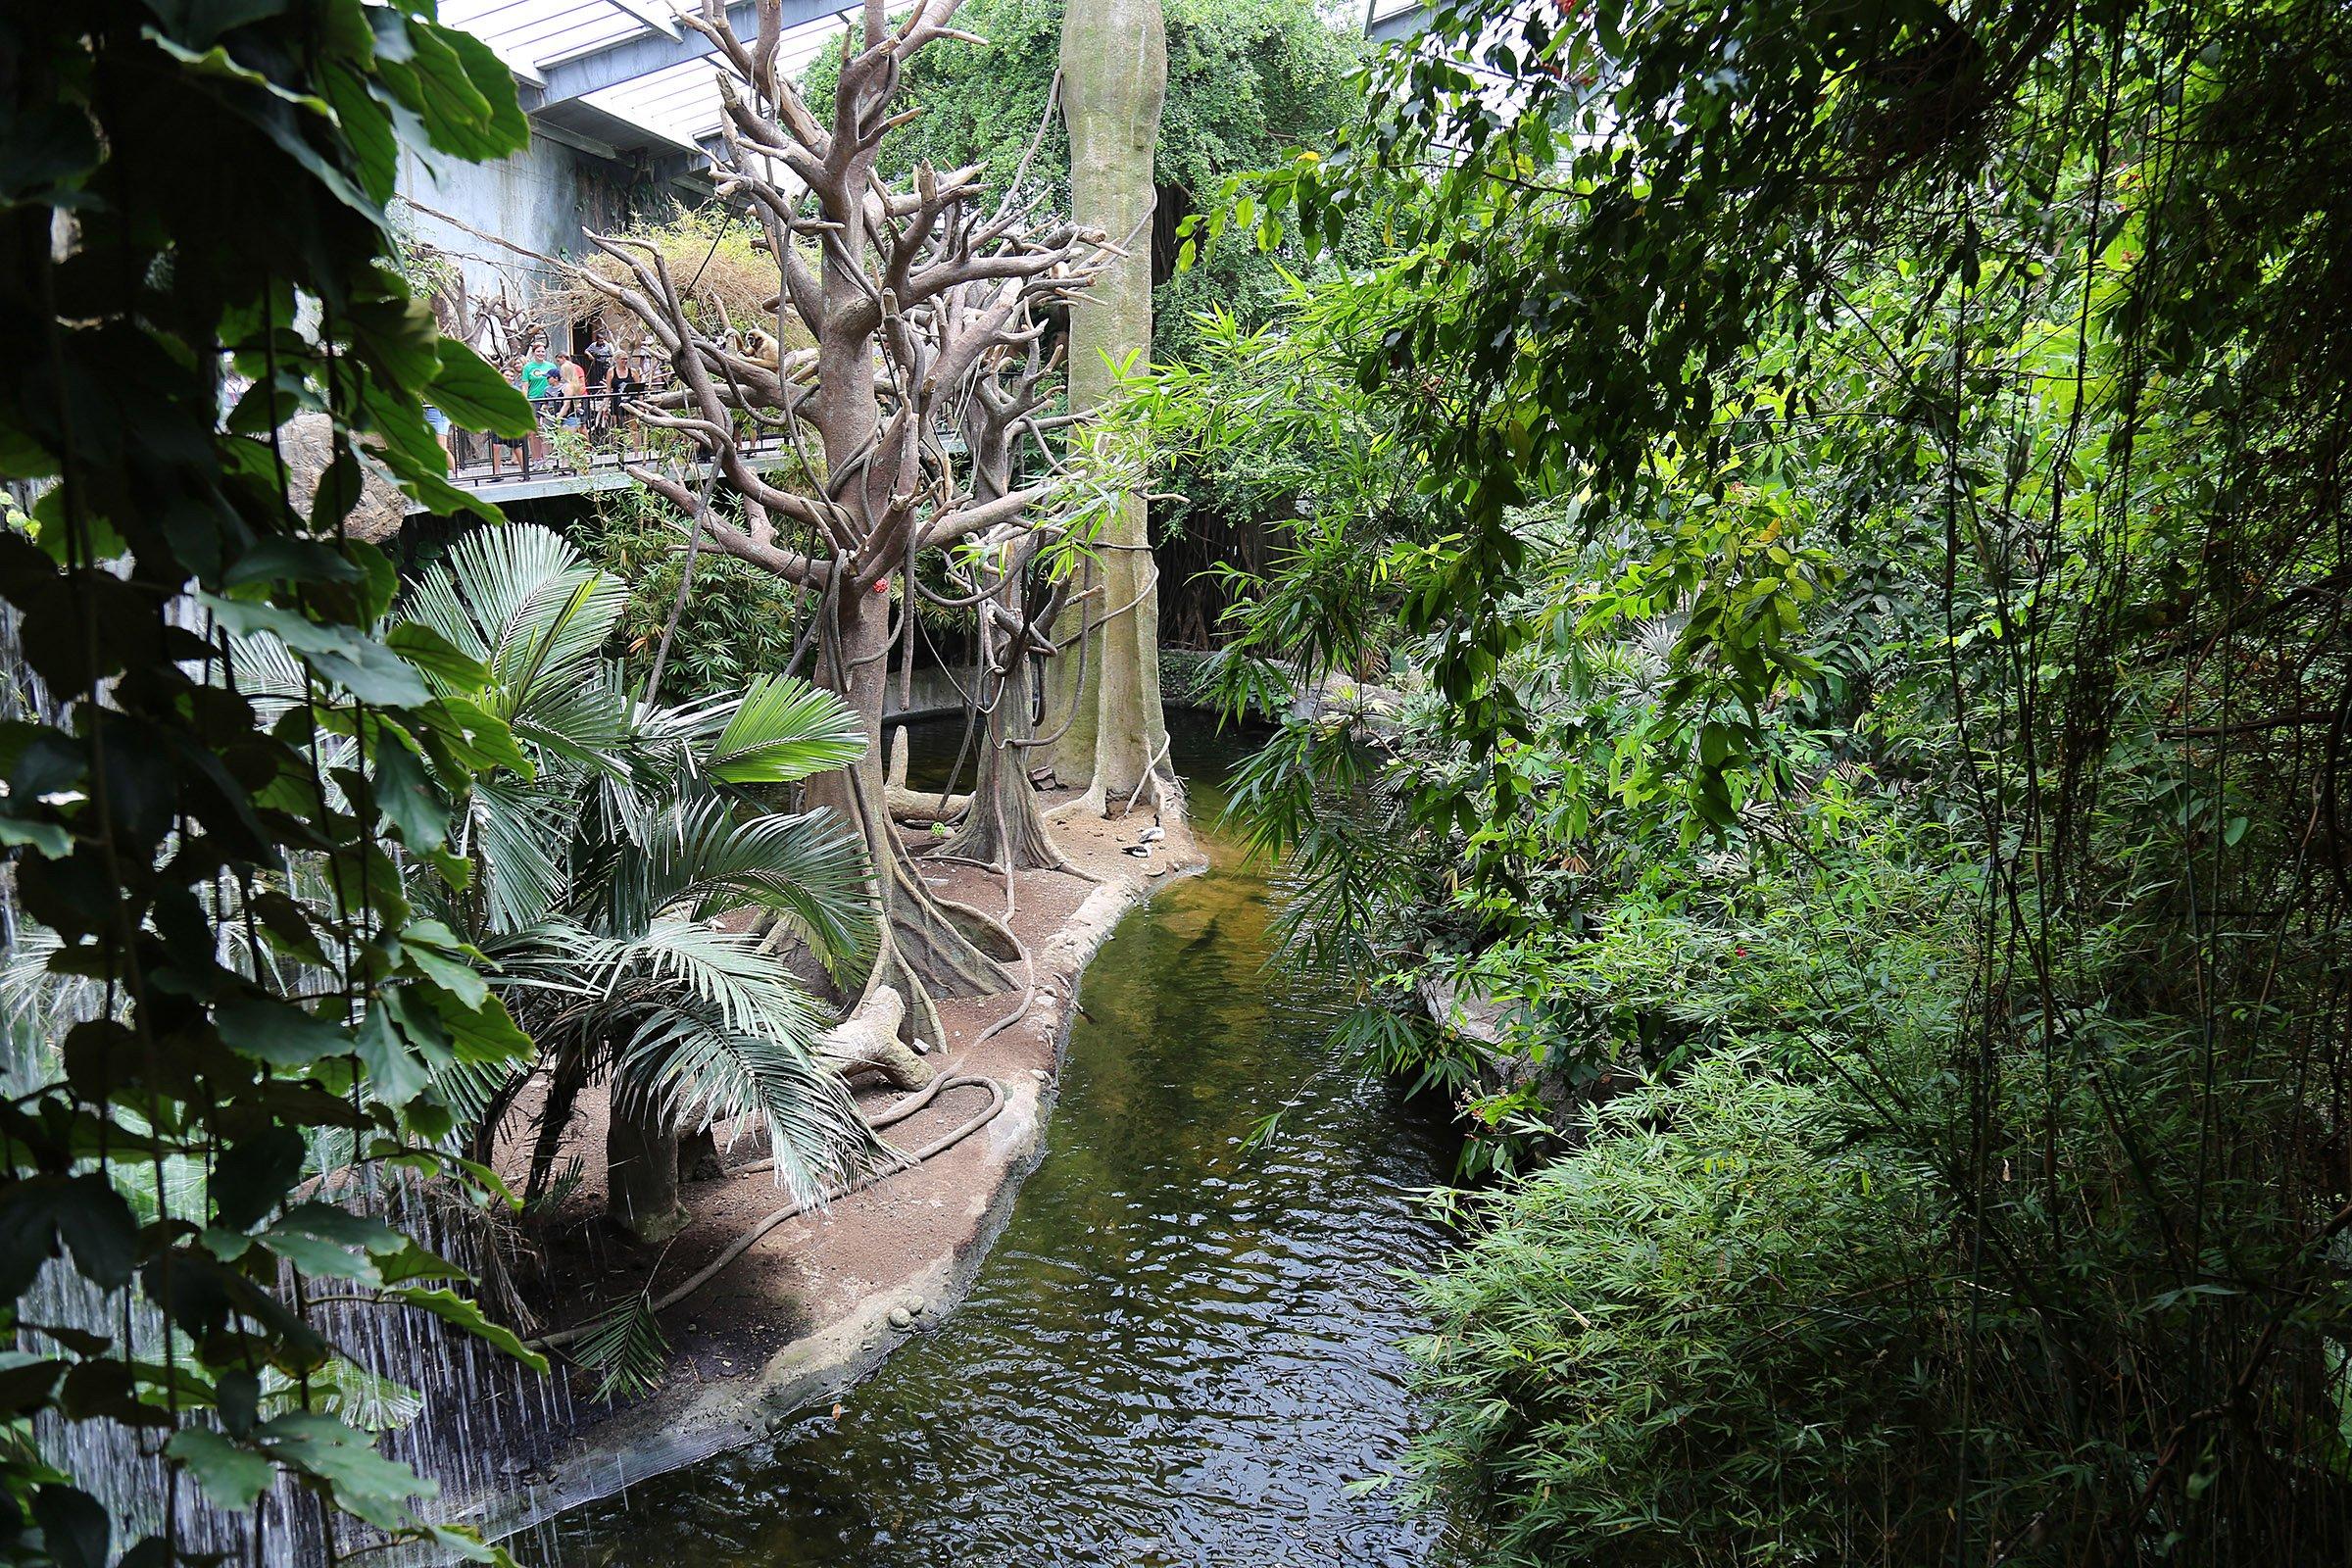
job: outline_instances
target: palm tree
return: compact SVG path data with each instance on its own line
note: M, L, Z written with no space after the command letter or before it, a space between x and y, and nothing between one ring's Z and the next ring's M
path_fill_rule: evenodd
M627 599L625 584L591 567L562 537L537 526L512 525L470 533L416 588L405 611L493 672L482 704L508 724L526 767L506 766L477 782L451 833L476 874L433 911L493 961L490 980L538 1050L524 1070L487 1069L465 1085L477 1154L488 1155L525 1085L542 1076L547 1088L525 1185L526 1200L544 1193L580 1092L600 1079L610 1083L609 1201L613 1217L643 1239L660 1239L678 1228L678 1134L743 1115L764 1123L779 1180L802 1199L861 1169L878 1146L837 1072L814 1054L829 1016L814 996L749 933L715 925L717 915L749 907L781 920L828 967L856 961L868 945L863 844L821 811L786 814L754 794L853 762L864 748L860 722L839 700L791 679L758 678L740 696L662 709L633 702L604 649Z

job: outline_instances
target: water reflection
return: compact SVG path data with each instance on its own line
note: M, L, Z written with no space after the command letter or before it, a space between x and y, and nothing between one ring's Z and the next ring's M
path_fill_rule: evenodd
M942 1329L902 1348L878 1377L850 1394L843 1417L809 1416L772 1438L560 1520L520 1545L527 1560L569 1568L837 1564L945 1568L1082 1564L1155 1565L1429 1564L1439 1556L1440 1525L1349 1486L1393 1469L1411 1427L1396 1341L1418 1326L1392 1271L1433 1264L1444 1236L1414 1209L1412 1194L1444 1178L1451 1154L1443 1132L1351 1073L1327 1071L1325 995L1261 967L1268 951L1269 886L1220 844L1215 874L1175 885L1125 922L1088 975L1048 1160L1030 1179L972 1297ZM1194 727L1177 742L1201 820L1212 820L1236 747ZM1250 1127L1314 1080L1272 1148L1244 1151Z

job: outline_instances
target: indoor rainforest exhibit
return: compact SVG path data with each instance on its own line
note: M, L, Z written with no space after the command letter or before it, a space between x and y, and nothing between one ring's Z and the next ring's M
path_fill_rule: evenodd
M2314 0L75 0L0 6L0 1550L23 1568L498 1564L512 1568L2291 1568L2352 1558L2352 11Z

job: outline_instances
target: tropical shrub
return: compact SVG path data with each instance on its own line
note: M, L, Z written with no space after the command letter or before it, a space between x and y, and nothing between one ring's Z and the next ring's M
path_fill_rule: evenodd
M1836 1134L1836 1088L1786 1077L1749 1053L1724 1052L1674 1082L1646 1084L1580 1116L1579 1149L1496 1194L1466 1200L1467 1243L1459 1260L1421 1289L1438 1329L1410 1346L1439 1415L1413 1450L1420 1482L1489 1503L1494 1561L1511 1563L1854 1563L1930 1561L1942 1536L1959 1451L1942 1431L1941 1389L1925 1358L1939 1337L1910 1284L1939 1266L1946 1241L1920 1171Z
M813 1057L814 1039L831 1021L824 1008L762 944L765 930L720 928L718 914L762 910L828 963L854 960L867 946L862 844L823 812L782 813L760 797L863 754L860 723L839 700L784 677L756 678L739 695L661 708L641 705L603 653L627 603L625 585L588 564L568 542L542 527L512 525L468 534L413 590L411 613L492 673L481 700L514 733L521 761L480 778L454 831L479 868L466 888L424 897L491 964L486 983L533 1037L531 1056L477 1075L469 1107L474 1153L487 1159L514 1099L536 1072L552 1082L523 1196L540 1196L580 1087L610 1077L614 1116L648 1123L648 1142L671 1138L680 1118L757 1117L766 1130L779 1181L803 1198L857 1171L875 1146L837 1073ZM668 1222L667 1209L619 1217L641 1228ZM640 1195L616 1178L615 1209Z
M1296 335L1401 449L1391 501L1335 499L1242 598L1227 665L1235 694L1315 680L1344 653L1385 647L1426 695L1399 727L1294 722L1244 792L1264 843L1302 855L1303 911L1367 988L1361 1040L1519 1135L1504 1159L1571 1158L1580 1099L1702 1073L1726 1048L1756 1049L1838 1136L1920 1177L1937 1226L1902 1284L1926 1413L1887 1415L1892 1500L1854 1487L1788 1516L1773 1475L1744 1474L1728 1517L1793 1520L1790 1550L1891 1561L2336 1560L2352 1550L2346 1346L2352 1339L2344 836L2346 641L2347 256L2333 213L2352 154L2340 92L2352 28L2328 6L1915 8L1490 5L1440 4L1433 38L1375 71L1370 119L1250 192L1254 226L1312 247L1376 216L1396 249L1379 267L1319 283ZM1465 1028L1396 1024L1399 1004L1448 989L1486 1006ZM1506 1516L1583 1507L1495 1477ZM1846 1300L1874 1280L1867 1259L1806 1288ZM1744 1550L1718 1536L1652 1546L1699 1562Z

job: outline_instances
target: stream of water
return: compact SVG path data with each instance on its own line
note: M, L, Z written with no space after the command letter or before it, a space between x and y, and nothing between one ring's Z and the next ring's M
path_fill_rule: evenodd
M1332 1057L1325 1036L1332 1002L1314 986L1266 966L1274 888L1214 827L1237 744L1188 723L1175 746L1213 870L1168 887L1124 922L1088 971L1046 1161L1030 1179L967 1303L846 1396L843 1414L811 1413L767 1439L549 1523L511 1546L544 1568L988 1568L1431 1565L1454 1559L1446 1524L1356 1488L1396 1468L1415 1420L1396 1341L1422 1327L1395 1272L1434 1266L1446 1243L1413 1197L1447 1176L1452 1150L1445 1129ZM1273 1142L1246 1149L1252 1125L1296 1099Z

